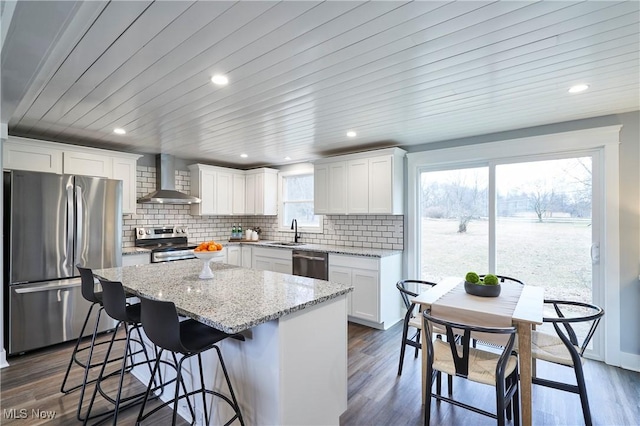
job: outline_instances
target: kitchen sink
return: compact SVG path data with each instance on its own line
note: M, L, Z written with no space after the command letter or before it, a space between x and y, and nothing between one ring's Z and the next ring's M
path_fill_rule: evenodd
M292 246L300 246L305 244L306 243L294 242L271 242L273 243L269 243L269 245L278 246L287 246L285 247Z

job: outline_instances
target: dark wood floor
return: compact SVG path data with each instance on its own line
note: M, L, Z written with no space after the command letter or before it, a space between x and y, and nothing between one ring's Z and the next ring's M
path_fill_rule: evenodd
M402 376L397 376L397 368L401 328L399 323L385 332L349 323L349 352L348 409L341 418L341 425L421 425L423 416L420 388L420 359L414 359L412 350L407 352ZM80 424L74 417L79 392L63 395L59 390L71 349L67 344L9 359L11 366L0 371L2 425L18 424L23 425L67 425ZM585 367L594 424L603 425L638 425L640 417L640 374L608 366L600 362L587 361ZM534 406L533 419L535 425L583 425L579 396L534 385ZM445 403L433 403L432 425L494 425L494 420ZM493 388L459 379L454 379L455 397L490 411L494 409ZM571 369L557 366L545 366L539 363L540 374L572 380ZM154 425L170 424L171 411L165 408L147 423ZM120 414L118 425L134 425L137 409L133 408ZM30 417L26 420L6 419L7 409L26 409ZM54 420L38 420L31 417L32 409L57 412ZM125 383L130 392L142 391L145 386L129 375ZM70 380L76 383L81 378L81 369L75 367ZM107 408L106 402L99 399L95 409L101 411Z

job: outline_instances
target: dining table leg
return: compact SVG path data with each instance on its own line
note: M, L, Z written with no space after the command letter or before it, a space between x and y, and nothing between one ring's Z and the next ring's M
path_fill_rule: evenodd
M520 373L520 388L521 410L521 422L523 426L531 426L532 422L532 366L531 343L531 324L527 323L517 323L518 342L518 346Z
M422 404L424 405L426 401L426 384L427 362L427 350L421 350L422 368L421 377L422 375ZM423 326L421 330L421 341L424 348L427 336Z

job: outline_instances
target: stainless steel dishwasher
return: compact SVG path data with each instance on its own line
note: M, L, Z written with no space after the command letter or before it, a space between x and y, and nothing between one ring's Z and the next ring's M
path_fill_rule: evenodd
M325 280L328 280L328 254L323 252L319 252L298 250L294 250L292 254L293 268L293 275L301 276Z

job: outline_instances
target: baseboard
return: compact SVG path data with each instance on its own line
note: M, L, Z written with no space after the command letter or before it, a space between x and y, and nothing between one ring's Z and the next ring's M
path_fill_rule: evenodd
M6 359L6 350L3 348L0 353L0 369L4 368L9 366L9 365Z
M382 323L375 322L366 320L359 318L348 316L348 321L373 328L381 330L387 330L402 319L398 319L394 321L386 321Z
M640 355L624 352L620 352L620 367L629 370L633 371L640 372Z

